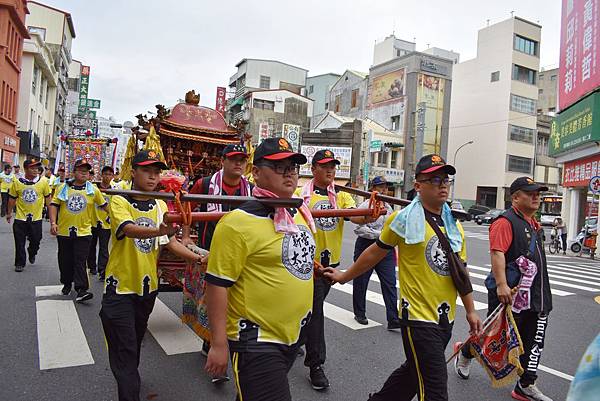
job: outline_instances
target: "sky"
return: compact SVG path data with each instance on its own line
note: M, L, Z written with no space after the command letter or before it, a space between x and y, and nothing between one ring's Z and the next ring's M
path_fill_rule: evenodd
M302 1L272 0L251 1L159 0L40 0L42 2L72 14L76 35L72 50L73 58L91 66L89 97L103 101L98 115L115 117L118 122L135 121L134 115L155 110L155 104L174 105L191 88L200 93L201 105L215 108L216 86L227 86L229 78L236 72L235 64L244 58L274 59L307 69L309 76L330 72L342 74L347 68L367 72L372 63L374 43L393 33L399 38L416 42L417 51L432 46L460 52L461 62L476 57L477 31L486 26L509 18L514 10L514 15L543 25L539 66L547 68L558 67L561 0L419 0L306 0Z

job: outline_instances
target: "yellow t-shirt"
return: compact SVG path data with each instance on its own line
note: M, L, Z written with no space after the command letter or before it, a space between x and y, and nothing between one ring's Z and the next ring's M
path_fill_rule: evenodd
M109 230L111 227L108 209L106 210L96 205L93 210L92 223L92 227L97 227L99 223L101 229L105 229ZM107 193L102 193L103 198L110 208L111 195L105 194ZM115 188L111 183L110 188Z
M100 205L104 205L105 201L100 191L94 185L94 191L90 194L87 193L85 185L79 186L75 186L69 183L65 183L58 187L56 189L51 203L59 208L58 215L58 236L86 236L91 235L92 220L95 206ZM64 186L67 186L67 201L59 199L61 193Z
M424 242L409 245L389 227L391 223L398 213L396 210L386 221L377 243L382 249L390 249L398 245L398 278L399 282L400 318L403 323L412 326L438 324L442 325L452 323L455 317L457 292L449 272L447 259L432 228L425 222L426 231ZM457 222L459 230L463 239L461 251L458 255L466 262L466 248L463 227ZM441 231L445 233L445 228L440 226ZM442 221L438 216L435 221Z
M106 270L105 293L107 286L114 286L117 294L130 294L145 295L158 289L157 264L159 253L159 245L166 245L169 241L168 237L164 236L156 238L140 239L126 237L122 232L122 228L128 224L134 224L147 227L157 227L162 220L162 216L167 210L166 202L159 200L150 200L142 201L114 194L111 198L109 213L111 224L111 241L112 245Z
M340 261L343 236L344 218L338 217L330 217L328 218L316 218L314 219L317 230L315 237L317 247L315 255L315 260L324 266L338 267ZM315 187L308 204L309 208L318 210L333 209L329 201L326 190ZM338 209L356 208L355 200L346 192L338 192L336 199ZM301 188L295 192L295 196L301 196Z
M33 181L28 181L25 178L14 180L8 192L10 197L16 200L16 211L15 220L27 221L29 218L33 221L38 221L42 219L42 213L46 197L50 196L51 192L47 180L41 179L36 179Z
M209 283L227 288L228 297L227 320L227 333L231 350L244 351L282 345L287 346L297 344L302 329L310 318L312 311L313 283L313 259L316 246L313 237L301 213L295 210L294 219L299 228L299 233L291 235L276 232L273 221L268 214L273 211L256 202L247 202L221 219L217 225L212 240L206 279Z
M3 170L0 173L0 192L8 192L16 176L12 173L8 174L5 174Z

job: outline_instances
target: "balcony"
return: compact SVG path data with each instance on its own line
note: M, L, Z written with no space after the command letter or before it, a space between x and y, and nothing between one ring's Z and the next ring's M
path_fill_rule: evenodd
M40 140L39 136L31 131L18 131L18 135L20 139L19 153L38 158L40 157Z

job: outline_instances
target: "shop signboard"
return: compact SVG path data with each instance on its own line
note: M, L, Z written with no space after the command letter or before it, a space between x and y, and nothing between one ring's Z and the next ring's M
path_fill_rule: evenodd
M600 93L597 92L581 100L566 110L558 114L552 122L551 126L549 155L552 156L578 147L586 143L600 140Z
M336 178L346 179L350 179L350 175L352 155L352 147L333 147L310 145L301 145L301 153L307 157L307 163L300 168L300 176L312 176L311 167L313 155L318 151L327 149L332 151L334 154L336 159L340 161L340 165L337 165Z

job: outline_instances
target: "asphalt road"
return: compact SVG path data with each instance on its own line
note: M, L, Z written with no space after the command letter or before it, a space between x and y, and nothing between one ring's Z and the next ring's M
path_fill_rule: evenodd
M49 235L49 228L45 222L43 245L35 265L28 265L22 274L13 271L13 245L11 228L3 219L0 226L0 267L4 284L0 289L0 370L3 384L0 388L0 400L20 401L47 400L116 400L116 385L110 371L99 316L102 283L92 278L92 289L96 297L85 305L74 305L69 298L41 293L59 284L56 257L56 240ZM336 287L327 298L329 306L326 328L328 343L328 357L325 368L331 382L331 388L322 394L312 390L307 379L307 370L299 359L288 375L294 400L366 400L369 392L378 390L388 376L404 359L399 332L387 332L384 306L379 305L381 291L378 283L371 281L369 289L373 292L367 306L367 314L372 323L371 327L359 329L352 325L352 295ZM564 400L573 374L586 347L599 331L600 306L593 298L600 295L600 264L585 258L559 256L550 258L552 288L562 295L554 297L555 309L551 314L544 352L541 361L545 371L540 371L538 383L541 389L556 400ZM233 381L216 388L203 371L205 359L197 350L197 346L177 322L177 315L181 315L181 293L161 293L159 298L165 305L144 341L140 367L142 379L142 399L164 401L234 400L235 394ZM486 375L479 366L474 366L470 380L458 380L449 364L449 392L451 400L509 400L511 387L493 389ZM487 228L468 223L465 226L473 283L482 286L485 269L489 269ZM351 261L354 242L352 223L347 223L342 266L348 266ZM467 338L467 325L461 308L456 320L452 342ZM65 335L52 339L54 313L63 317L58 322L68 322L67 327L58 328ZM475 290L474 296L485 315L486 294ZM60 360L65 367L53 367ZM52 309L61 304L61 310ZM183 337L173 337L177 332Z

